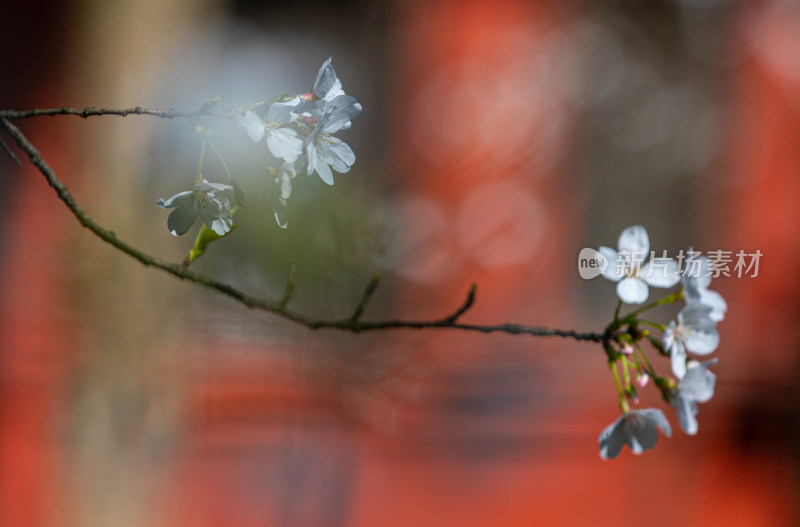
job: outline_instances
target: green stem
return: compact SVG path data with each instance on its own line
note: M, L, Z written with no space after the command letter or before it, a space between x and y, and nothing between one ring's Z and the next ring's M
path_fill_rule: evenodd
M656 378L655 371L650 362L648 358L638 343L635 343L635 347L638 351L644 362L649 373L651 377Z
M629 359L628 357L624 357L625 360L629 366L635 369L639 368L639 364L638 359L635 354L631 356L635 357L634 358L634 360Z
M199 160L195 178L195 184L199 183L203 181L202 170L204 159L205 149L206 145L206 141L204 138L201 143L201 148Z
M682 298L683 294L679 292L667 296L644 306L626 315L621 322L626 323L630 323L634 321L637 315L641 313L659 306L676 302Z
M623 374L624 385L626 390L629 389L629 388L631 384L631 380L627 362L625 359L621 361L622 366Z
M229 181L233 179L230 171L223 157L219 151L216 147L213 142L209 141L209 145L215 153L223 166L229 179Z
M242 148L237 145L234 145L236 149L244 156L249 158L260 166L260 167L266 171L270 168L270 165L261 159L251 154Z
M609 361L609 362L614 378L618 393L619 399L619 403L621 411L625 413L629 410L629 406L625 398L625 394L621 383L617 367L616 361Z
M638 319L638 322L655 328L660 330L661 332L665 331L666 327L665 325L656 323L651 321L642 319Z

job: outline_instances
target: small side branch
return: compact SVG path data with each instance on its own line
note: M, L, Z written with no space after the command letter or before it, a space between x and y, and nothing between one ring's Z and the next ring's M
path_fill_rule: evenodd
M444 319L445 322L452 324L456 322L459 318L471 308L474 303L477 286L474 282L470 287L464 302L462 304L454 313Z
M356 306L352 314L348 320L355 327L365 308L375 291L380 282L380 275L375 275L367 285L358 304Z
M0 144L5 152L12 160L16 165L21 167L21 163L19 159L10 148L4 140L0 137Z
M289 271L287 278L287 283L285 291L278 305L279 309L286 310L287 306L291 299L295 289L294 276L296 269L296 265L292 264Z

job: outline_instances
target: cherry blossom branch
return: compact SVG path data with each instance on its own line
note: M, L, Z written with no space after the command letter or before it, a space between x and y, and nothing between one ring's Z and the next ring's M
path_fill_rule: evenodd
M176 112L169 110L151 110L138 107L130 109L100 109L90 108L78 109L65 107L51 110L0 111L0 126L28 156L29 162L37 168L81 225L89 230L102 240L135 259L147 267L157 268L175 277L216 291L250 308L271 313L311 329L335 329L359 333L369 331L393 329L452 329L488 333L524 334L539 337L563 337L580 341L603 342L609 339L609 333L581 332L509 323L493 325L466 324L458 321L474 305L476 289L474 283L470 288L463 303L449 315L433 320L407 320L397 319L378 321L362 321L361 316L380 282L378 277L373 278L366 287L360 300L350 316L340 319L317 319L289 310L288 305L294 290L293 272L289 276L286 290L280 301L270 301L261 299L239 290L230 285L193 271L182 265L168 262L152 256L117 238L114 232L104 228L94 221L77 203L65 185L59 180L54 171L43 158L38 150L10 120L46 115L78 115L82 117L101 115L149 115L164 118L193 118L207 115L228 118L230 114L216 114L203 109L192 113ZM9 156L16 158L12 151Z

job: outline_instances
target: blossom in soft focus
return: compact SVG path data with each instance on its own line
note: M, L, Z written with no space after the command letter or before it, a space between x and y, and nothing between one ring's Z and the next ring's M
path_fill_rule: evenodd
M306 141L308 161L307 171L310 176L316 171L324 182L329 185L333 185L334 181L331 168L337 172L342 173L348 172L355 161L355 155L350 147L332 134L344 128L347 123L361 112L362 107L353 97L346 95L340 95L324 104L321 116Z
M706 367L718 362L715 360L702 363L691 361L685 375L679 383L677 389L672 392L670 399L670 403L676 410L681 428L689 435L695 435L699 429L696 417L698 410L697 404L706 402L713 397L716 379L716 375Z
M619 454L623 446L627 444L634 454L638 455L647 450L654 448L658 439L658 429L660 428L666 437L671 437L671 428L665 416L660 409L631 410L627 412L604 430L599 437L600 449L600 456L604 459L615 459Z
M712 307L697 303L689 304L678 313L677 322L671 321L665 330L663 336L664 349L669 351L671 359L671 366L674 374L678 379L682 379L686 373L686 350L698 355L706 355L715 351L719 344L719 334L715 327L715 322L710 316L712 312Z
M239 123L247 132L250 138L255 142L260 142L265 136L268 149L275 157L281 158L290 163L294 162L302 152L304 142L297 135L297 131L286 126L298 117L293 111L302 101L301 97L296 97L289 101L273 103L269 108L266 122L262 121L258 115L251 111L247 111L244 117Z
M682 279L684 290L684 298L688 304L703 304L713 308L709 316L714 320L718 322L724 319L727 308L726 302L719 293L708 289L711 281L710 262L705 256L695 256L695 252L690 248L687 252L687 258L684 263Z
M252 111L248 110L238 124L245 129L252 141L256 142L260 142L263 138L265 131L265 125L262 119Z
M289 204L289 200L292 194L293 188L292 182L299 172L305 170L305 165L303 158L299 158L295 163L285 163L279 168L277 176L273 179L271 194L273 208L276 221L281 228L286 229L288 225L289 215L290 209Z
M335 71L331 64L332 57L329 57L323 64L319 70L313 88L313 94L321 99L329 101L338 96L345 94L341 82L336 75Z
M603 272L603 276L607 279L617 283L616 291L619 299L628 304L640 304L646 301L649 295L649 286L665 288L672 287L680 281L680 275L677 261L666 258L656 258L644 264L650 251L649 237L644 227L640 225L625 228L618 239L618 251L606 246L599 247L599 252L607 259L609 264Z
M186 233L192 226L199 216L206 225L220 236L225 234L231 230L233 223L230 200L220 193L233 190L233 186L203 180L195 184L192 190L181 192L165 200L158 198L157 203L162 208L176 208L170 214L167 221L168 228L173 235L178 236Z

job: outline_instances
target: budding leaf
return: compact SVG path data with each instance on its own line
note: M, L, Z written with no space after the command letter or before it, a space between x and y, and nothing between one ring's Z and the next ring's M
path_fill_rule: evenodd
M204 224L201 228L196 238L194 247L190 251L183 263L184 267L188 267L194 260L204 253L207 246L211 243L225 236L238 227L238 224L233 224L228 232L223 235L218 234Z
M214 107L221 101L221 96L217 96L207 101L201 106L200 111L201 113L204 112L208 111Z

